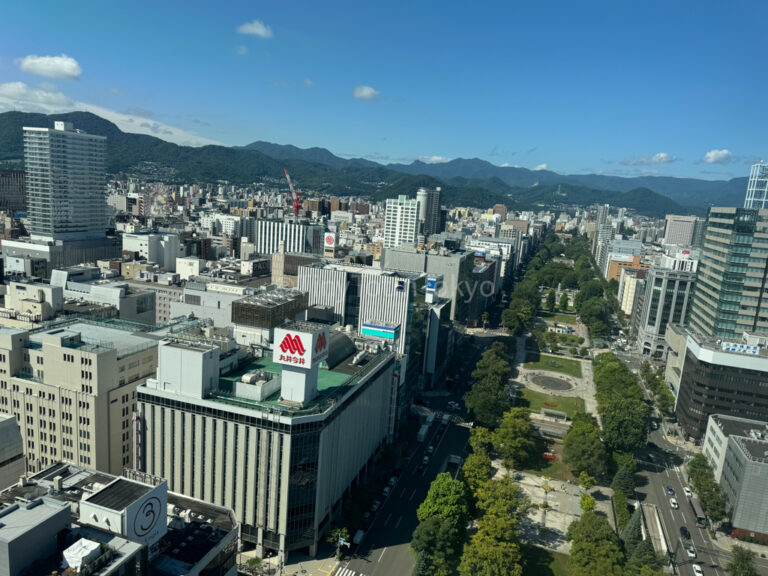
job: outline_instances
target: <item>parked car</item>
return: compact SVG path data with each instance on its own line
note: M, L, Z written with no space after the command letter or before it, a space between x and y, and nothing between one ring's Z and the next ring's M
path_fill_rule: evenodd
M366 511L363 515L363 520L367 522L370 518L371 517L371 513L370 511Z
M391 476L388 482L388 486L391 487L395 487L398 481L398 480L397 476Z
M391 491L391 487L388 486L384 488L382 494L383 497L386 498L390 495Z
M668 495L673 496L675 495L675 491L671 486L667 485L665 488L666 491Z
M434 451L434 447L433 445L429 445L426 450L426 452L428 455L432 455Z
M686 547L686 551L689 558L696 558L696 551L693 545Z
M683 489L684 492L687 497L690 498L692 497L692 492L690 488L686 486Z
M670 505L672 509L678 509L679 507L677 500L674 497L669 499Z
M703 576L703 571L700 565L696 564L692 564L692 568L696 576Z
M381 501L377 500L375 501L374 501L371 507L371 512L375 512L374 513L379 509L381 505Z
M651 421L651 426L653 430L658 430L659 426L657 425L659 424L654 421Z

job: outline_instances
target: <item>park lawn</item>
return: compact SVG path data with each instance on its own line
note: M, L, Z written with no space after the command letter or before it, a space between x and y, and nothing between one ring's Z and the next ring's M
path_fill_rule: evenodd
M578 378L582 378L581 362L576 360L540 354L537 359L535 354L531 354L530 357L535 359L524 364L524 368L531 370L543 370L557 372L572 376Z
M537 314L543 319L550 322L554 322L570 324L576 324L577 316L575 315L571 315L541 311Z
M555 334L556 341L562 346L571 347L579 347L584 344L579 342L579 337L573 334Z
M523 388L518 391L521 398L517 405L528 407L532 412L539 413L542 408L546 408L566 412L568 418L572 420L577 413L584 411L584 401L579 397L567 397L551 395L539 392L527 388Z
M563 461L563 443L553 443L549 446L549 450L557 455L557 459L553 461L547 460L543 458L538 459L533 463L529 463L523 470L529 473L562 481L570 481L578 485L578 478L573 475L568 467Z
M540 576L568 576L568 557L567 555L554 552L528 544L521 544L520 549L524 564L524 573Z

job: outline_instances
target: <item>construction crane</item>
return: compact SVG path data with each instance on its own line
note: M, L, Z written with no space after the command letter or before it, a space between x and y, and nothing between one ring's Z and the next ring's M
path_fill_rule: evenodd
M293 185L289 174L286 167L284 170L285 174L293 200L292 202L294 218L295 221L298 221L298 216L302 205L301 198L301 194L295 190Z

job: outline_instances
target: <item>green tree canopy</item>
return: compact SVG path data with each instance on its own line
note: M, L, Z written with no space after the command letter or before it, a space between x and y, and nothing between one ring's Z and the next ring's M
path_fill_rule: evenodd
M439 574L447 576L451 574L454 568L458 563L461 553L463 538L454 524L448 518L430 517L418 525L413 534L410 547L418 554L421 561L429 567L428 574Z
M468 505L465 485L461 481L455 480L447 473L440 473L431 484L427 496L417 510L417 516L420 522L432 517L444 518L450 520L455 526L466 527L468 519Z
M517 407L504 413L501 424L494 434L494 446L496 451L504 460L505 466L511 468L519 465L528 459L534 448L535 444L532 438L533 432L533 427L530 421L530 413L527 408Z
M600 429L594 417L586 413L578 413L574 418L571 426L564 438L564 462L575 472L585 472L592 476L598 476L604 471L607 453L600 435Z
M635 489L634 472L625 466L621 466L617 471L611 484L611 488L615 491L621 491L629 498L633 498Z
M491 460L487 452L482 448L468 455L462 467L463 479L467 486L469 494L476 498L479 489L488 481L493 477L493 469Z
M465 547L459 567L459 576L522 576L523 572L521 562L521 556L519 546L516 542L506 541L500 541L494 538L481 527Z
M726 568L730 576L757 576L757 572L754 561L755 553L741 546L736 545L732 550L732 557Z
M649 407L643 400L627 397L616 396L611 401L603 407L602 418L604 440L612 449L634 453L646 443L649 414Z
M621 576L624 557L619 544L618 538L604 516L598 515L593 511L587 511L582 514L581 518L570 525L565 537L571 542L571 553L569 559L569 576Z

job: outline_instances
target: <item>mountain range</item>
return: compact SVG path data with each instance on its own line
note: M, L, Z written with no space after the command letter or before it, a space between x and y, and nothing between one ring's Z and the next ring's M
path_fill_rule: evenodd
M747 178L718 181L652 176L630 178L595 174L563 175L550 171L498 166L480 159L457 159L442 163L381 164L362 158L344 159L323 148L303 148L257 141L242 147L209 146L197 147L180 146L152 136L122 132L115 124L91 113L79 112L51 115L16 112L0 113L0 164L21 165L23 161L22 126L51 127L55 119L68 121L88 133L103 135L108 138L107 171L113 174L129 173L146 162L162 168L163 179L170 183L215 182L223 180L244 186L264 177L282 178L283 167L287 167L298 186L323 194L344 195L363 195L379 199L414 193L418 186L442 186L445 204L486 207L499 202L518 209L549 205L608 203L633 209L651 216L662 216L668 213L704 213L709 205L742 205Z

